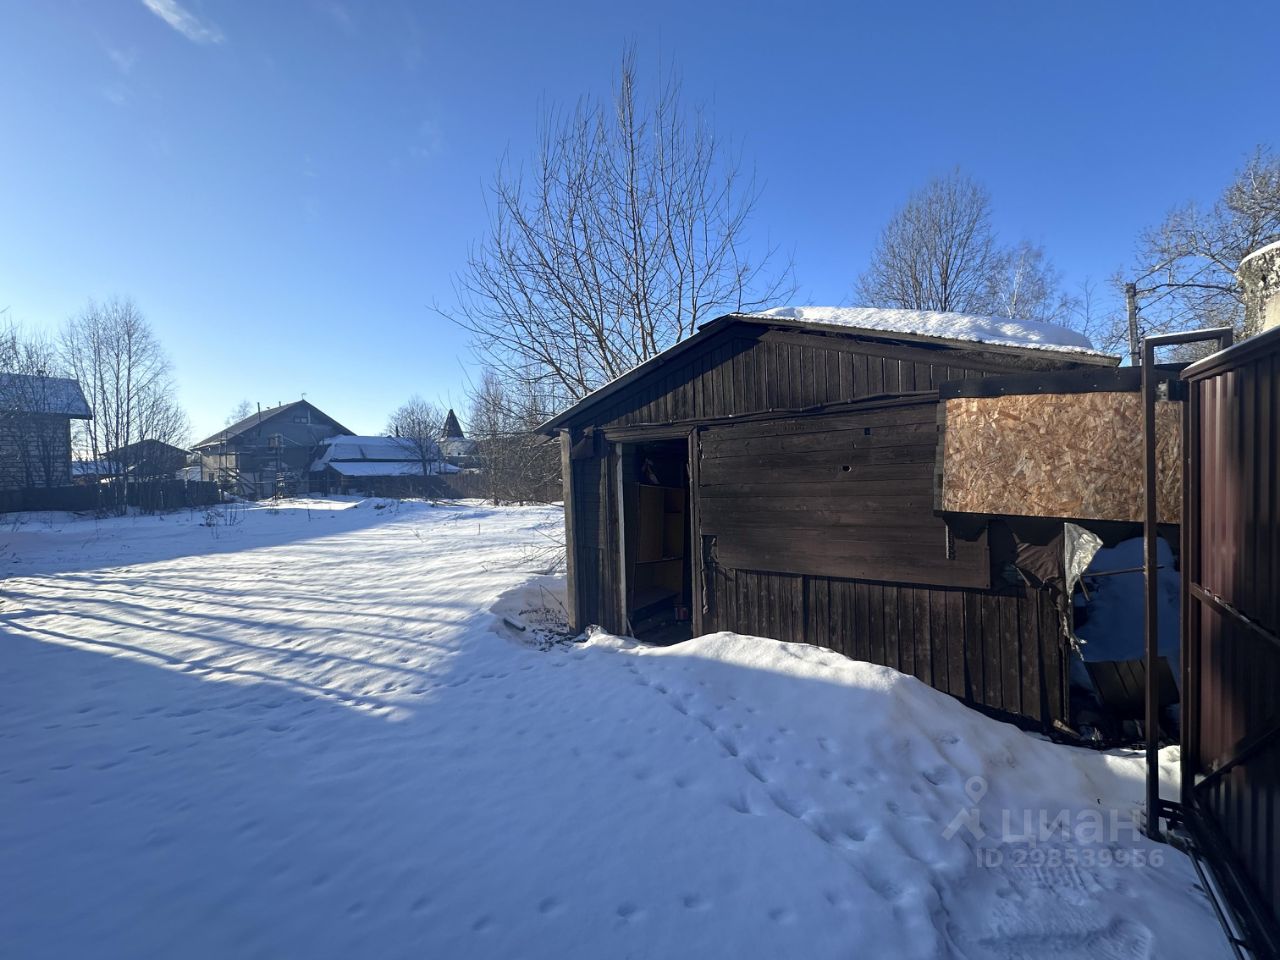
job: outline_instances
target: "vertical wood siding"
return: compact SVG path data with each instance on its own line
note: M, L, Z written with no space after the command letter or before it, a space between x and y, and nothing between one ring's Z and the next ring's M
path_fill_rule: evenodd
M731 569L715 566L709 572L705 631L725 630L823 646L855 659L893 667L974 706L1019 717L1047 726L1068 716L1069 661L1056 610L1047 592L1023 588L999 593Z
M932 479L937 440L934 404L924 403L916 417L890 416L853 431L847 424L826 432L836 437L835 446L798 438L816 430L803 413L785 423L734 426L735 437L703 430L707 443L723 442L712 458L699 461L698 511L702 532L735 530L738 546L725 539L726 557L707 565L704 631L722 629L826 646L852 657L895 667L971 704L1046 725L1067 717L1067 661L1055 611L1047 595L1026 588L992 593L986 541L955 543L956 561L946 561L943 523L932 515ZM605 431L685 424L747 414L793 411L893 394L934 391L944 381L1043 368L1044 363L929 345L895 345L859 339L737 325L651 373L571 421L576 441L588 429ZM616 515L608 453L573 461L574 556L580 619L619 632ZM842 547L822 546L806 532L783 551L769 542L798 516L840 528ZM811 482L837 449L843 451L839 465L845 486ZM782 570L754 570L750 558L769 546ZM849 567L850 553L884 561L878 566ZM868 542L858 530L872 530L879 554L848 545Z

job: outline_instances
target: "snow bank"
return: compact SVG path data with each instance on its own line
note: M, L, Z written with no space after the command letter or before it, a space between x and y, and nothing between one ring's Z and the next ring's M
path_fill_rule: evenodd
M812 647L721 633L660 650L606 635L541 653L501 621L559 592L545 573L545 543L564 521L556 510L310 500L289 506L247 506L235 525L205 528L197 517L133 518L19 532L10 544L0 617L0 940L7 956L36 957L731 957L1204 958L1228 955L1187 859L1127 832L1090 836L1090 816L1123 817L1141 796L1141 758L1063 748L991 720L905 676ZM1034 844L1015 836L1039 813L1062 817L1066 831Z
M1090 340L1082 334L1059 325L1032 321L1019 321L946 312L858 307L835 307L807 306L777 308L751 315L763 318L776 318L822 325L933 337L947 340L983 343L1004 346L1086 354L1099 357L1107 355L1095 350Z

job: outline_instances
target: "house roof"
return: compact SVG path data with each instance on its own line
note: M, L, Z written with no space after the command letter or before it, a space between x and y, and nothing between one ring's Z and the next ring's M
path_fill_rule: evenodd
M442 430L442 439L466 439L454 410L451 407L448 411Z
M412 440L398 437L376 436L336 435L320 441L324 449L318 459L322 461L356 461L369 460L392 461L416 461L421 459L418 449ZM438 455L438 449L433 451Z
M314 472L330 468L345 476L424 476L424 466L417 446L410 440L398 437L341 435L328 438L322 441L324 449L311 468ZM430 454L436 458L427 462L425 474L429 475L456 472L457 468L440 461L440 452L437 446Z
M71 476L78 477L113 476L121 472L120 462L107 459L87 460L72 459L71 464Z
M419 461L333 461L322 463L318 461L312 470L318 470L327 467L344 476L353 477L385 477L424 476L423 464ZM434 475L460 472L458 467L442 462L428 462L426 475Z
M184 457L188 454L185 449L161 440L148 438L140 441L136 441L118 449L105 451L104 456L108 458L117 458L123 455L126 459L137 455L141 455L154 458L169 456L175 457L180 456Z
M0 411L60 415L73 419L92 419L92 413L79 384L75 379L4 372L0 374Z
M229 440L241 435L274 417L289 412L295 408L306 407L314 411L332 422L339 433L347 434L352 432L306 400L297 400L254 413L247 417L218 431L192 446L196 449Z
M831 332L886 342L927 343L947 348L1045 359L1054 358L1071 363L1113 367L1121 358L1096 351L1085 336L1055 325L1023 321L1016 322L951 313L872 308L786 307L753 314L727 314L701 325L693 335L645 361L591 393L538 428L539 432L551 434L572 418L685 353L728 326L737 323L820 332Z

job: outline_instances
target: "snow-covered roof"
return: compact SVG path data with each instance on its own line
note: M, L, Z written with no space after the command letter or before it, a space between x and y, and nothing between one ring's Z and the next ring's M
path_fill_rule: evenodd
M344 476L351 477L411 477L424 475L423 464L419 461L317 461L312 470L320 470L327 467ZM434 461L427 464L426 475L435 475L459 472L459 468L441 461Z
M820 326L837 327L881 333L893 333L949 341L1103 356L1083 334L1063 326L1044 322L979 316L959 313L866 307L793 306L776 308L746 316Z
M108 459L88 460L72 459L71 464L71 476L82 477L109 476L118 474L122 471L120 463Z
M424 476L423 464L418 446L410 439L384 436L339 435L322 440L322 453L312 466L314 472L330 467L344 476ZM443 462L438 445L433 442L428 454L427 475L457 472L457 468Z
M92 419L92 414L78 382L75 379L4 372L0 374L0 411L60 415L76 419Z
M1261 247L1251 252L1243 258L1240 263L1241 268L1256 258L1260 258L1274 253L1280 252L1280 240L1276 240Z
M339 435L324 439L321 443L324 449L320 459L328 461L381 460L387 461L402 460L421 460L418 447L409 439L385 436L369 436Z

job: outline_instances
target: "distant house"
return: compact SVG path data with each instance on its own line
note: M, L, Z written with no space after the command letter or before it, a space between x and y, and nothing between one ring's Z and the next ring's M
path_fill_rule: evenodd
M57 487L72 483L71 465L71 420L92 420L92 414L78 382L72 379L0 372L0 489L9 490L33 487Z
M188 452L182 448L154 439L146 439L109 451L97 460L75 460L72 465L72 475L74 480L89 483L126 475L130 480L148 480L171 479L183 472L187 464Z
M453 409L449 409L441 434L440 447L446 461L462 469L474 469L480 466L476 441L466 438L458 419Z
M438 444L432 443L422 449L413 441L400 437L346 435L331 437L322 442L319 455L311 466L311 487L317 492L342 494L357 493L374 496L406 496L435 494L443 491L443 485L437 478L445 474L457 473L460 469L446 461Z
M192 466L198 466L201 479L216 481L228 492L251 498L260 498L279 494L290 495L308 490L311 467L320 454L323 440L352 432L306 400L299 400L255 413L196 443L192 449Z

